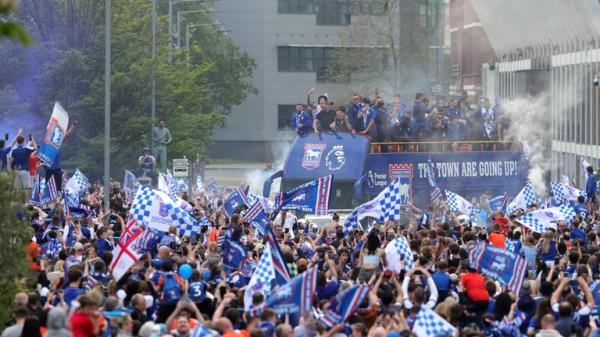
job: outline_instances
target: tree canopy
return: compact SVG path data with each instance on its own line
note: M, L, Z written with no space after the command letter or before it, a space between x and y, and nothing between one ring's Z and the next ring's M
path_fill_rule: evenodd
M219 28L206 24L190 32L190 50L173 49L171 64L168 60L168 20L166 8L159 6L157 23L156 58L152 59L151 2L144 0L112 0L111 171L119 181L125 167L134 167L143 147L149 146L151 123L150 117L153 64L156 83L156 116L165 120L174 139L168 151L171 158L183 156L205 159L214 128L222 125L234 105L241 103L246 96L256 92L250 80L255 63L246 53L241 53L229 37L219 32ZM15 130L19 127L37 130L38 137L42 135L54 102L59 101L69 113L71 120L79 120L78 131L62 146L61 157L64 167L70 169L79 168L93 177L101 176L102 166L104 96L104 1L90 0L57 1L53 0L23 0L14 15L32 35L36 43L28 47L6 40L0 40L0 58L6 61L0 71L0 78L6 79L0 85L0 115L5 116L10 123L3 128ZM193 16L194 23L211 23L215 20L208 12ZM193 4L195 9L202 8L200 4Z

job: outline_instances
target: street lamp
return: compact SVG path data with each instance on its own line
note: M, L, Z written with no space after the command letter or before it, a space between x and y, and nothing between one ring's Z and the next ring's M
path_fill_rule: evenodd
M198 3L209 2L206 0L169 0L169 9L168 30L168 63L170 64L172 59L171 55L172 43L171 38L172 40L172 22L173 10L173 6L182 3Z
M186 14L197 13L213 13L216 11L213 9L209 9L207 10L199 10L179 11L177 13L177 48L181 48L181 22L182 16Z
M104 112L105 116L104 127L105 127L104 134L104 206L105 210L108 210L110 205L110 109L111 99L110 95L111 89L111 40L112 36L111 17L111 0L105 0L105 103Z

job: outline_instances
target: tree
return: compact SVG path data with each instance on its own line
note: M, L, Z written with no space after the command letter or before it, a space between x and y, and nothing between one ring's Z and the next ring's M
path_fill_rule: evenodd
M17 213L22 213L25 211L15 203L15 196L21 195L21 192L15 190L13 186L14 180L14 174L5 173L0 173L0 262L3 266L0 269L0 330L2 330L4 323L10 320L14 306L14 295L21 289L20 279L29 276L26 252L26 247L31 238L32 232L25 222L17 218Z
M26 32L21 26L14 22L1 20L2 16L8 16L14 9L17 5L19 1L17 0L0 0L0 38L4 37L17 40L21 43L25 45L30 44L32 41L28 34Z
M345 48L338 49L335 53L333 65L328 68L328 78L334 82L343 83L343 99L347 98L348 92L371 93L376 86L389 95L397 93L412 94L417 91L422 91L430 86L427 79L428 51L432 38L437 32L435 27L439 22L432 22L428 15L422 15L423 11L428 9L429 1L401 0L370 0L365 2L353 2L350 7L351 23L340 30L339 37L340 45ZM373 12L373 8L382 9Z

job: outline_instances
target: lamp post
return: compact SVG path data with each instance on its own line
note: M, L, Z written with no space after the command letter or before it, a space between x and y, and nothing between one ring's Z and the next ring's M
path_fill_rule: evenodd
M151 109L150 141L151 152L154 153L152 138L152 134L155 120L156 104L156 88L155 69L156 47L156 19L157 15L156 8L156 4L157 0L152 0L152 62L152 78Z
M192 3L205 2L208 0L169 0L169 8L168 13L169 11L168 26L168 63L170 64L172 59L171 55L172 45L172 25L173 7L174 5L182 3Z
M110 109L111 99L110 95L111 89L111 40L112 36L111 17L111 0L105 0L105 100L104 115L105 119L104 124L105 129L104 132L104 208L108 211L110 204Z
M182 16L186 14L197 13L213 13L216 11L213 9L209 9L207 10L199 10L179 11L177 13L177 41L176 43L178 50L181 46L181 24Z

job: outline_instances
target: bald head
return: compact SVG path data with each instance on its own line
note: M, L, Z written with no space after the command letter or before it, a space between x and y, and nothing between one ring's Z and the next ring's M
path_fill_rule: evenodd
M216 321L216 324L223 335L225 334L233 331L233 327L231 322L229 319L225 318L221 318Z
M20 292L15 295L15 305L18 306L27 306L28 302L28 296L27 294L23 292Z
M162 260L166 260L170 255L171 251L169 247L165 246L161 246L158 250L158 257Z
M385 328L381 327L377 327L373 330L372 335L372 337L386 337L387 335Z

